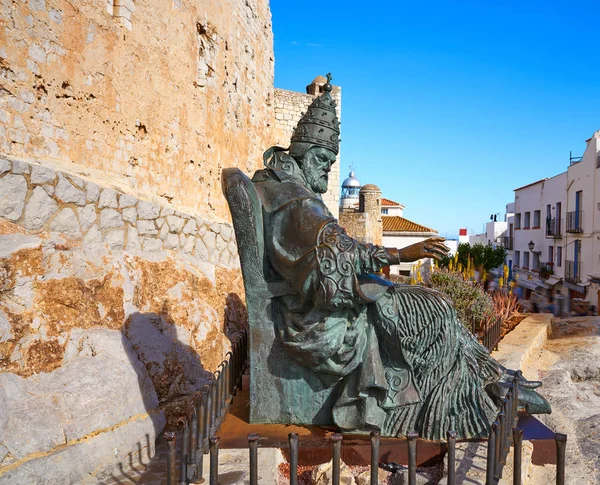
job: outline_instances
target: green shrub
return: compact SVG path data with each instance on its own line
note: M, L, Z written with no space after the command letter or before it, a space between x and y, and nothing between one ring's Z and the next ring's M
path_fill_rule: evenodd
M466 327L474 334L479 333L495 316L493 299L487 294L486 294L481 286L475 282L466 280L460 273L454 272L450 272L444 269L438 269L429 276L428 286L444 294L451 300L459 318Z

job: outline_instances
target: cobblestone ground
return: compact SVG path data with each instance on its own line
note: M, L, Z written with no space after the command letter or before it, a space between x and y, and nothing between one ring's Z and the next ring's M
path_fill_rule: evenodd
M600 317L575 317L554 321L552 336L546 343L537 357L530 360L531 366L525 370L528 377L535 378L535 373L544 384L540 391L551 403L553 411L551 415L537 416L549 429L568 434L566 466L566 483L572 485L600 484ZM556 466L533 466L528 483L539 485L546 485L555 483Z

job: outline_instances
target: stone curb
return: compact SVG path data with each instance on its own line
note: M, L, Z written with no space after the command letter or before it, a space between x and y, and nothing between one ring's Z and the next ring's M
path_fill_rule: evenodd
M507 368L516 370L519 369L526 373L529 361L542 347L546 341L551 331L551 323L553 318L551 314L532 314L527 317L512 331L505 336L501 341L499 345L499 350L492 352L492 356L501 364Z

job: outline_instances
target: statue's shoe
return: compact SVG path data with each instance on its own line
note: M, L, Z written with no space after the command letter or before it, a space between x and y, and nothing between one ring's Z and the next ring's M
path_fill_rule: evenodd
M521 371L516 371L508 369L502 367L502 374L499 380L486 386L486 391L499 407L502 399L506 397L511 384L516 376L518 379L518 394L519 408L524 410L529 414L551 414L551 407L548 401L535 390L543 384L539 381L530 381L524 378Z

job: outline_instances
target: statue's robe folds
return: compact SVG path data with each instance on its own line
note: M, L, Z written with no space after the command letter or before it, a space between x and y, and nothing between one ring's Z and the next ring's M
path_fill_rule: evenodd
M320 198L309 189L301 173L290 176L286 171L267 169L256 172L253 181L263 205L265 243L268 259L274 270L287 284L289 291L272 302L276 312L276 334L289 355L298 362L314 371L326 386L339 386L332 412L335 424L345 431L367 432L375 429L388 436L400 436L416 430L425 439L444 440L447 430L455 430L461 438L486 436L498 409L485 390L486 385L499 379L500 367L460 322L450 302L441 293L419 286L395 285L372 274L389 264L389 254L383 247L360 243L348 236L328 210Z

